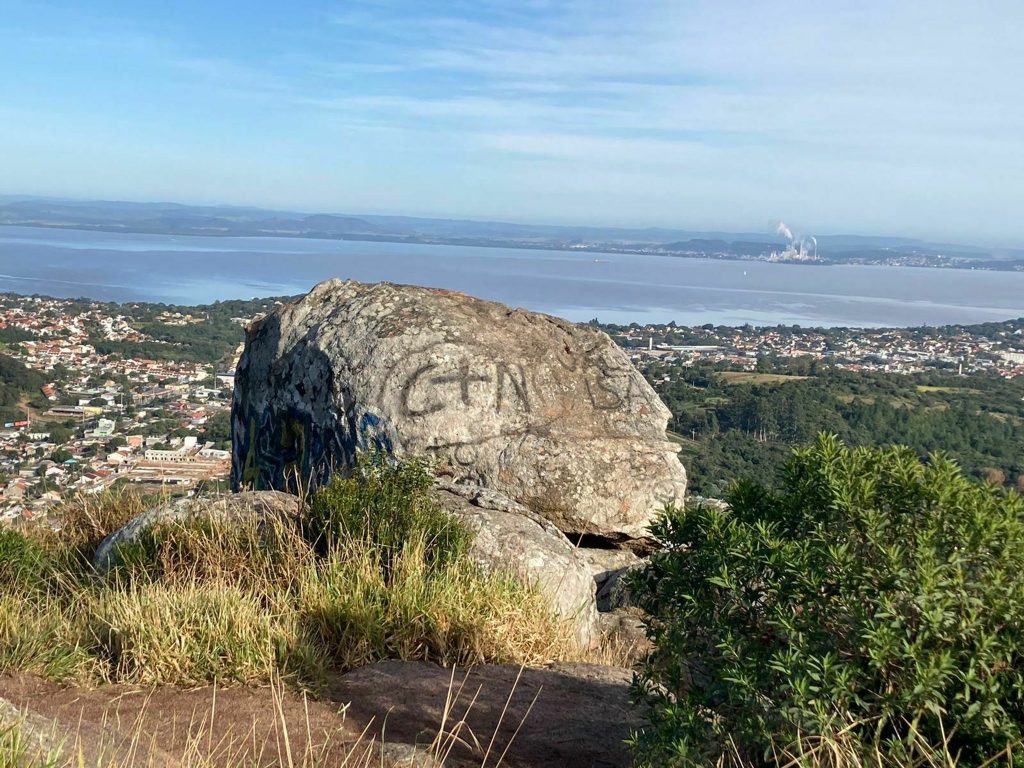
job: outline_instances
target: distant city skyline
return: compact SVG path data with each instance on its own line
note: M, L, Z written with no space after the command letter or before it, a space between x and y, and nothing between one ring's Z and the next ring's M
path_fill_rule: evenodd
M0 107L0 193L119 200L245 205L315 212L371 213L573 225L771 232L782 219L797 232L886 234L1000 245L1024 245L1019 203L1024 197L1024 51L1018 42L1024 7L1013 0L836 4L789 0L774 3L659 0L636 4L575 0L277 2L73 3L66 0L5 0L0 39L0 70L6 75Z

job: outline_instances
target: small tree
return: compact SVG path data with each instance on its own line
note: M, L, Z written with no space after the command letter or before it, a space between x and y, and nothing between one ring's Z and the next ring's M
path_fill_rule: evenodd
M58 448L51 453L50 459L56 463L61 464L68 461L73 458L70 453L62 449Z
M833 437L822 437L813 447L796 452L776 490L741 482L728 499L731 508L668 509L652 530L664 546L635 582L641 605L651 615L649 631L656 648L633 687L636 700L648 708L649 726L633 738L641 764L650 766L700 766L732 761L755 765L794 750L797 743L843 743L877 766L878 754L898 762L949 755L973 766L1019 742L1024 722L1024 505L1018 494L966 479L953 462L936 455L924 466L909 448L849 449Z

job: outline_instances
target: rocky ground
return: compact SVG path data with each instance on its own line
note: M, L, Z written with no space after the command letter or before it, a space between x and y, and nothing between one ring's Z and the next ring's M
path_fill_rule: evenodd
M524 669L502 665L485 665L469 670L453 670L422 662L383 662L340 676L315 697L266 688L147 689L134 687L70 688L29 676L0 678L0 729L16 721L32 743L45 752L62 743L66 753L81 754L84 766L112 758L123 764L159 766L239 766L305 765L448 766L459 768L485 765L540 768L629 766L625 739L639 721L628 705L629 670L593 665L566 665L545 669Z

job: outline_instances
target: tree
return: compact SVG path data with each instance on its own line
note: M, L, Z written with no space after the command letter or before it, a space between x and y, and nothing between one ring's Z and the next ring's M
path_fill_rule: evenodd
M771 755L790 757L799 738L818 744L841 742L861 753L852 763L876 764L877 753L897 764L979 764L1021 741L1024 717L1024 499L1014 493L966 478L954 463L940 455L923 464L909 448L850 449L833 437L821 437L812 447L795 452L775 489L744 481L728 497L730 508L668 509L652 530L663 546L633 583L641 607L650 614L649 629L655 648L634 685L634 699L647 708L649 724L634 740L641 766L760 765Z
M61 464L73 458L71 454L65 450L58 448L51 453L50 458L55 463Z
M47 428L52 442L58 445L68 442L73 436L72 430L60 424L55 424Z
M209 417L206 422L204 436L207 441L213 442L219 445L229 445L231 438L231 420L229 411L220 411Z

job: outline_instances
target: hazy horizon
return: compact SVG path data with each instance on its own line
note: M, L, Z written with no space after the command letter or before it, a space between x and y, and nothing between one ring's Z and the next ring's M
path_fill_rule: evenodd
M434 216L376 211L315 209L309 210L274 208L223 201L195 203L178 200L154 199L113 199L31 194L1 193L0 205L8 202L33 200L79 204L93 203L114 205L145 206L179 206L187 208L201 208L306 215L326 215L359 218L373 218L420 219L424 221L446 221L482 224L504 224L527 227L548 227L565 230L586 229L603 229L629 231L656 230L683 235L723 235L756 237L765 241L776 239L781 243L784 239L779 232L782 221L772 221L759 231L726 230L652 225L630 225L596 224L577 221L557 222L552 221L515 219L510 217ZM901 232L841 231L817 231L812 234L819 238L863 238L867 240L915 240L923 243L1007 250L1024 249L1024 234L1017 240L988 240L981 238L960 238L958 242L944 242L943 238L928 234L911 235ZM82 228L69 223L66 228L74 230ZM177 233L178 236L195 236L189 233ZM1 221L0 226L13 226ZM248 235L224 235L244 237Z

